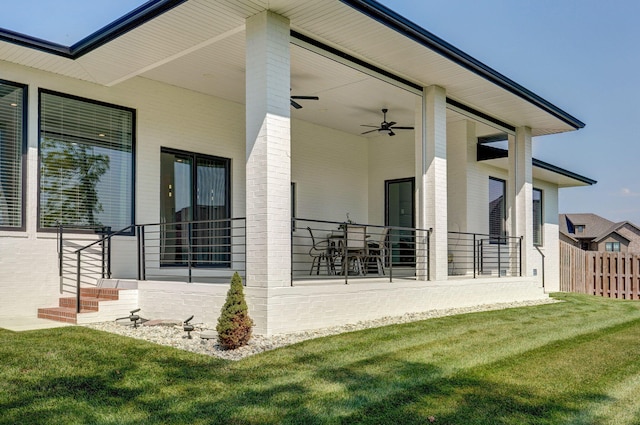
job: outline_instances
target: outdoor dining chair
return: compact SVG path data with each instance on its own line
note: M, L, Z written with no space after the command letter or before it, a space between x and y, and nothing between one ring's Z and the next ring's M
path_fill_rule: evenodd
M334 267L332 258L330 255L330 246L328 240L322 240L316 241L316 239L311 228L307 227L312 243L309 254L312 258L312 263L310 271L311 276L316 269L316 275L320 275L320 270L324 262L327 270L327 274L333 274Z

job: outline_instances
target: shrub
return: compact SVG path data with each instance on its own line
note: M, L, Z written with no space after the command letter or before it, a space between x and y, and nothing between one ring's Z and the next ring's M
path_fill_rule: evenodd
M216 327L220 346L224 349L234 349L246 345L250 339L253 323L248 314L248 310L243 291L242 279L236 271L233 276L229 290Z

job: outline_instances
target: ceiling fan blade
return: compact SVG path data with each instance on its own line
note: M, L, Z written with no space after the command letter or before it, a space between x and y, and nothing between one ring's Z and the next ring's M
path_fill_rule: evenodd
M396 126L392 128L395 130L413 130L414 128L415 127L403 126Z
M301 109L302 107L301 105L294 101L295 100L290 99L291 106L292 106L296 109Z
M377 128L372 130L366 131L360 134L362 135L378 131L378 129Z
M396 124L398 123L393 121L388 123L387 122L387 127L391 127L395 125Z
M390 128L388 134L390 136L395 136L395 134Z
M291 99L311 100L319 100L319 97L317 96L291 96Z
M371 125L359 125L364 127L377 128L375 129L379 128L379 126Z

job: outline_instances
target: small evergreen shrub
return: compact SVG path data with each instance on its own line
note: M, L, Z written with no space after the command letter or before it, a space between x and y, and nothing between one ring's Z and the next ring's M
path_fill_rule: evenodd
M216 327L220 346L225 350L238 348L247 344L251 336L253 323L248 314L248 309L243 291L242 279L236 271L232 278L230 287Z

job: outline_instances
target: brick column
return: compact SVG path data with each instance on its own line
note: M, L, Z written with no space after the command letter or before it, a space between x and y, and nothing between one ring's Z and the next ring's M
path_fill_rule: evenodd
M531 129L527 127L517 127L515 137L510 136L508 149L509 163L509 178L508 189L510 193L508 197L509 204L510 230L510 236L523 237L522 244L522 276L532 276L529 264L529 259L532 254L533 246L533 224L532 201L532 142Z
M290 105L289 101L290 81L290 49L289 38L290 28L288 19L267 11L248 18L246 22L246 223L246 259L247 287L290 286L291 261L290 188Z
M433 229L429 261L430 276L431 280L447 280L447 184L446 129L446 92L442 87L431 86L424 89L421 104L417 109L416 130L416 156L416 224L418 228ZM417 263L418 279L427 280L426 268L422 265L418 254Z

